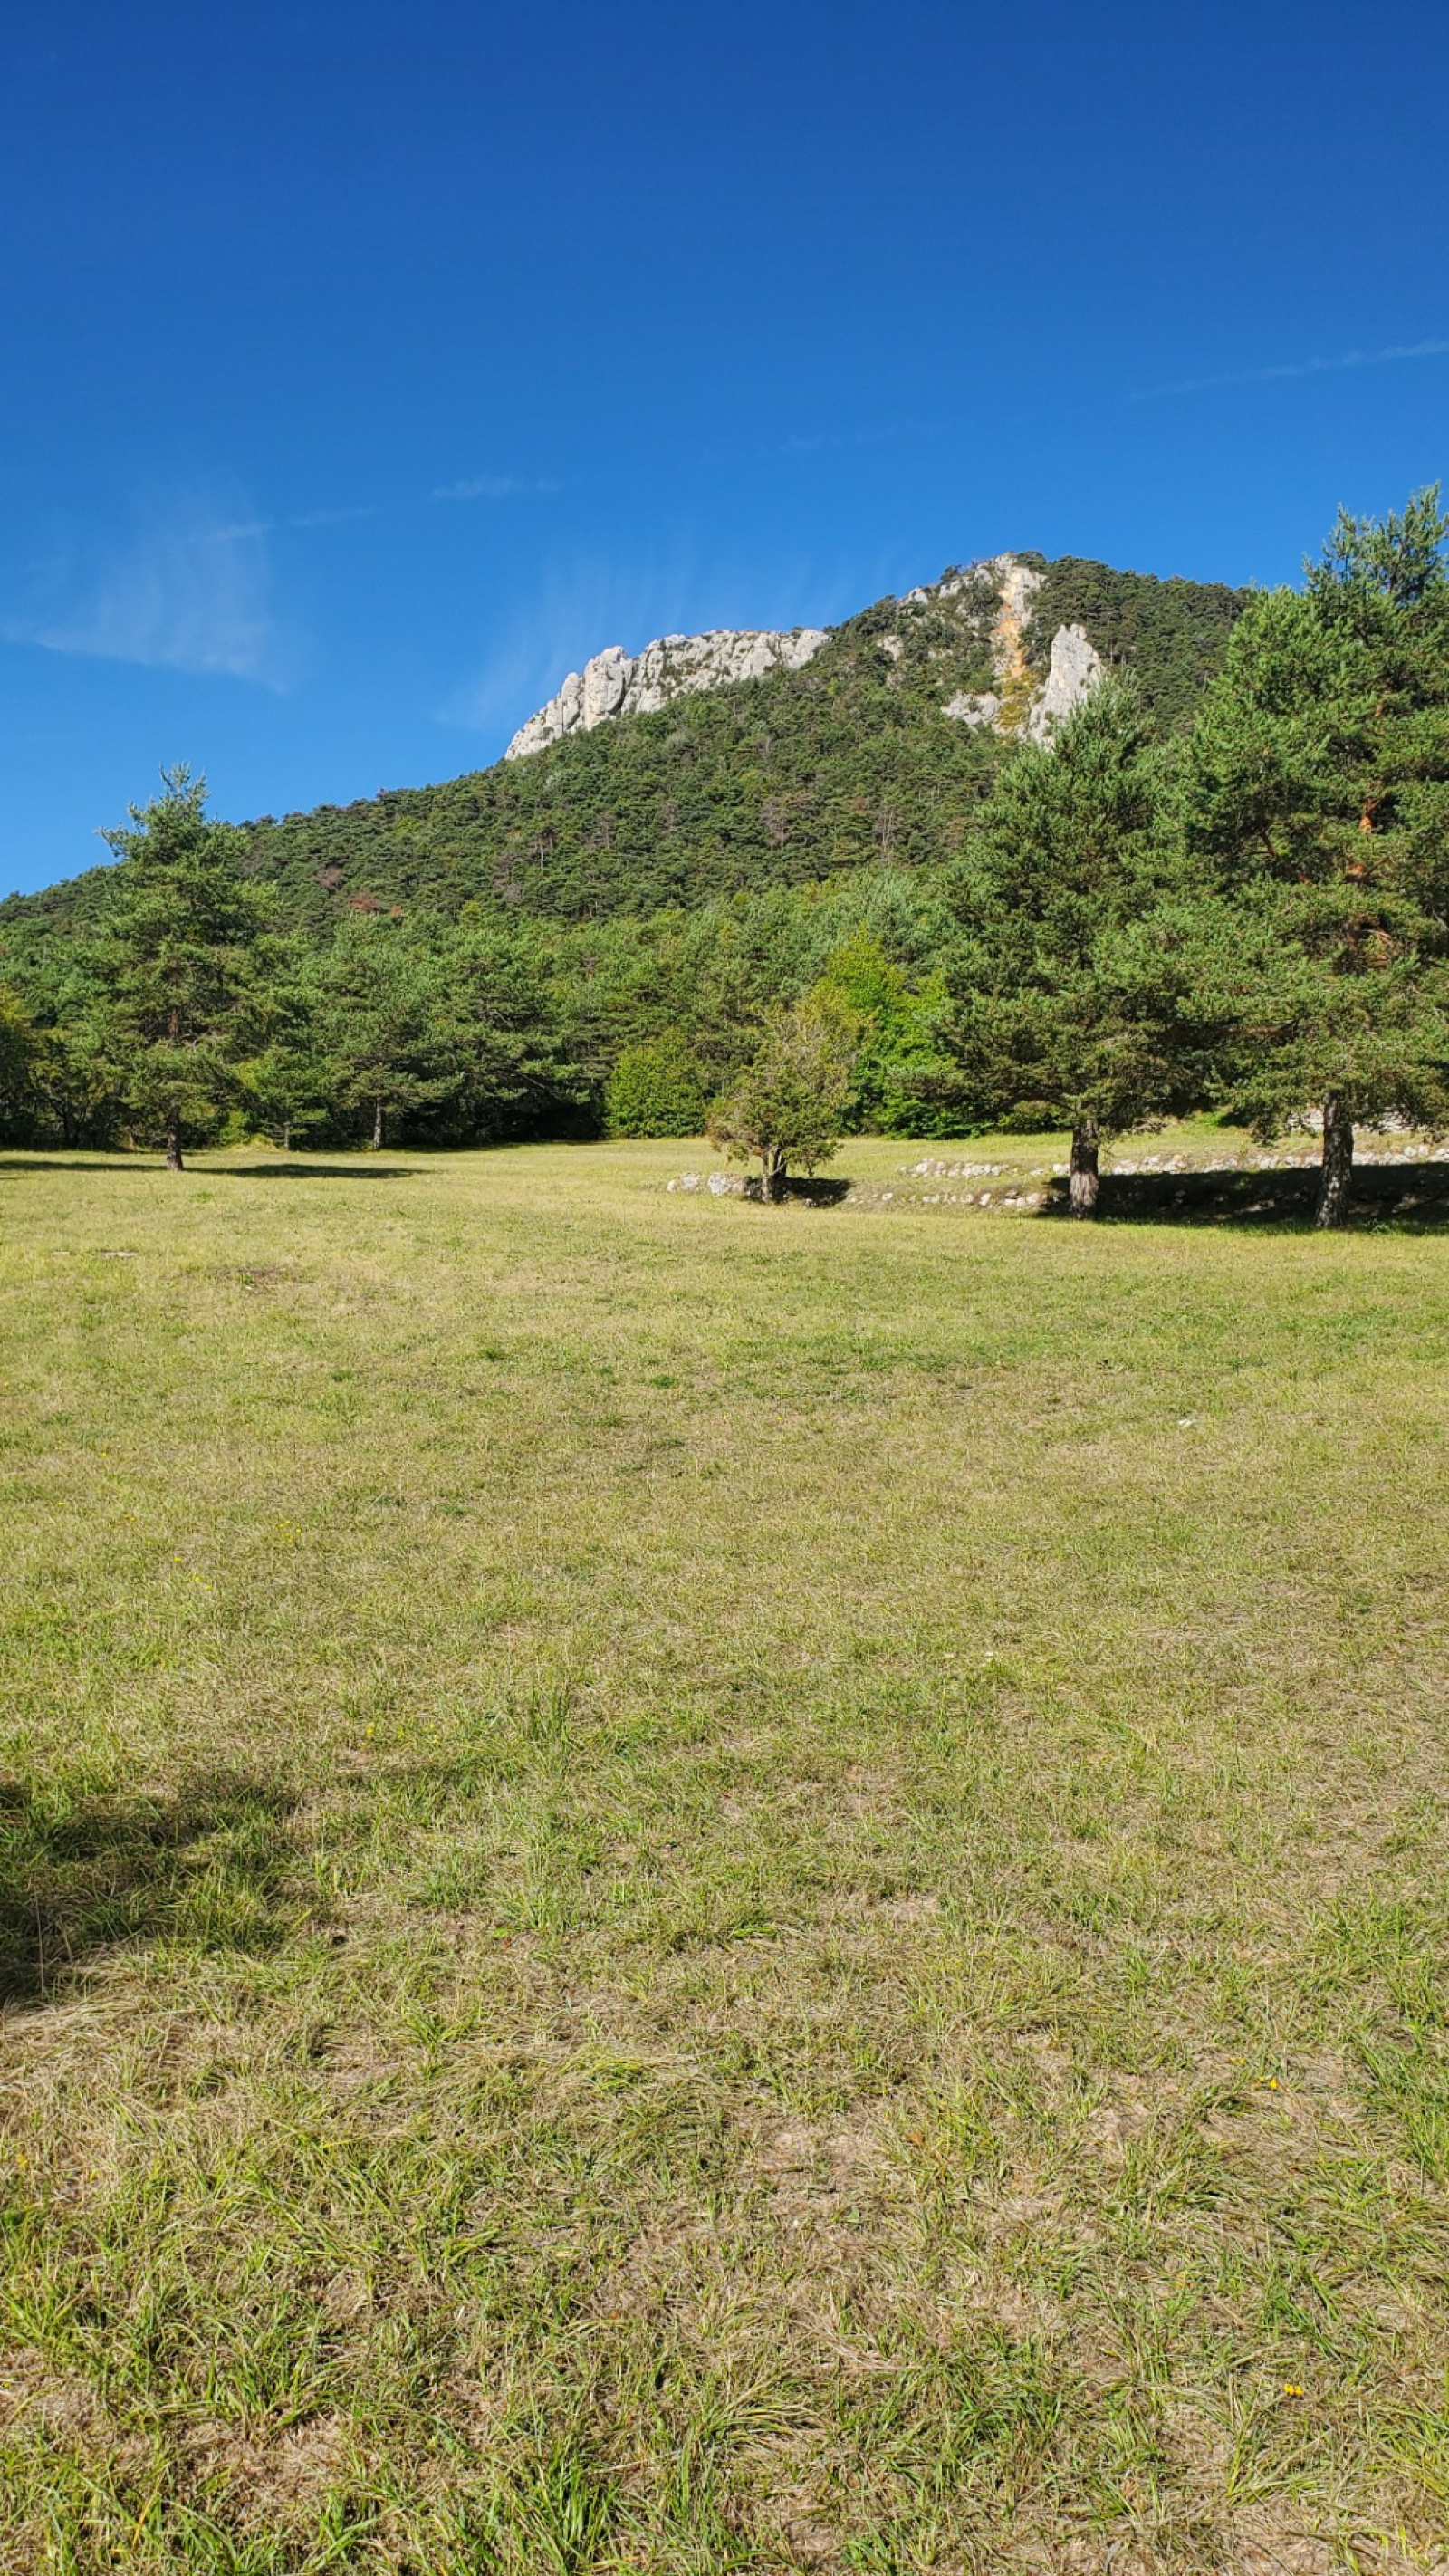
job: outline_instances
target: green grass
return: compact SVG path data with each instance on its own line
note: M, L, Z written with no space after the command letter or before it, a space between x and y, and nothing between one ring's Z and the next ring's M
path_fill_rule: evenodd
M1334 1239L1278 1224L1066 1224L882 1197L913 1149L853 1143L839 1165L875 1196L832 1209L666 1194L701 1148L642 1145L352 1161L214 1155L177 1181L146 1164L10 1158L0 1171L3 1328L0 1866L0 2562L7 2571L606 2571L1315 2570L1431 2567L1449 2518L1444 1579L1449 1317L1442 1232L1378 1225Z

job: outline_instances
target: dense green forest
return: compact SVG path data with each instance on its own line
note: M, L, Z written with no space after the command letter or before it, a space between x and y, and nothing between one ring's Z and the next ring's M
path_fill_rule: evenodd
M1106 666L1095 688L1044 744L947 717L945 703L1002 680L1000 576L985 566L860 613L800 669L685 697L445 785L240 827L209 821L202 786L182 770L111 839L120 865L0 907L0 1134L27 1143L191 1142L262 1130L285 1141L464 1142L520 1135L696 1131L711 1102L784 1098L798 1078L769 1072L770 1032L802 1062L828 1059L844 1125L931 1136L1005 1120L1071 1130L1075 1200L1091 1212L1099 1136L1207 1101L1235 1107L1267 1135L1311 1110L1351 1163L1353 1118L1438 1115L1448 1106L1444 963L1449 934L1449 591L1436 493L1381 523L1342 518L1302 590L1252 595L1037 557L1025 667L1039 676L1058 626L1082 624Z
M932 867L952 858L990 785L1001 747L996 738L944 716L949 697L989 687L993 586L946 573L940 586L904 601L886 598L840 626L807 667L678 699L657 713L613 720L532 756L431 786L245 826L242 866L277 888L288 918L322 939L350 904L420 905L454 918L469 904L545 921L583 923L699 905L772 886L801 886L862 867ZM1108 665L1134 671L1155 721L1165 733L1184 730L1221 658L1245 593L1124 572L1097 563L1024 556L1044 576L1026 646L1035 668L1044 669L1056 625L1080 620ZM0 906L0 938L22 944L42 926L85 920L98 897L95 874Z

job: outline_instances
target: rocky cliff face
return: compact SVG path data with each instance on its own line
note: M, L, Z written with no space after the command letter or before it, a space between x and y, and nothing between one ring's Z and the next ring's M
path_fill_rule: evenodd
M569 673L557 694L519 729L507 747L505 758L527 757L577 730L587 731L608 717L656 711L677 696L762 676L777 669L796 670L808 662L827 641L827 631L803 628L786 632L713 630L696 636L670 635L653 641L636 657L629 657L619 645L609 646L586 663L582 673Z
M999 604L992 631L993 690L972 695L959 692L944 704L947 717L975 726L989 726L1003 735L1024 736L1042 745L1049 742L1057 724L1096 686L1104 666L1081 624L1059 627L1052 640L1047 675L1038 685L1026 657L1025 633L1043 577L1034 568L1007 554L974 569L989 572L999 581Z
M507 747L506 759L524 758L615 716L654 712L679 696L804 666L829 642L829 630L799 628L786 632L714 630L697 636L666 635L632 658L619 645L610 645L565 679L556 695L518 730ZM959 691L944 702L943 711L950 719L1048 743L1057 722L1095 686L1103 666L1082 625L1062 626L1053 638L1046 675L1030 668L1025 637L1042 575L1019 558L1005 553L947 576L938 586L910 591L898 604L904 626L914 612L940 605L981 616L996 595L990 642L994 688L974 694ZM875 638L889 659L898 663L905 649L904 635L889 630Z
M1033 697L1023 727L1029 738L1039 743L1048 743L1058 723L1091 692L1102 676L1104 665L1080 623L1057 628L1052 641L1047 678Z

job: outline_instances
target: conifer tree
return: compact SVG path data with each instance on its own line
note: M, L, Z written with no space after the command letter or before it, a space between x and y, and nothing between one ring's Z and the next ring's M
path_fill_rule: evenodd
M1200 913L1202 1003L1226 1031L1226 1098L1265 1139L1312 1112L1321 1119L1323 1142L1317 1224L1338 1227L1348 1215L1356 1123L1396 1115L1437 1125L1449 1115L1449 586L1442 553L1449 526L1433 488L1381 522L1341 515L1303 590L1260 594L1235 630L1224 671L1211 691L1191 744L1186 799L1188 848L1217 873L1218 897Z
M1023 744L1005 768L954 884L963 937L948 969L954 1008L946 1030L958 1094L973 1119L1066 1126L1071 1132L1070 1205L1075 1217L1096 1215L1100 1141L1107 1134L1154 1121L1189 1102L1202 1077L1177 1012L1177 978L1140 930L1180 877L1168 825L1165 755L1153 741L1145 706L1130 676L1106 678L1058 728L1049 745Z
M439 945L430 943L401 917L378 911L357 911L345 918L319 972L318 1031L333 1097L342 1106L362 1110L368 1117L372 1149L383 1147L388 1115L433 1106L457 1090L462 1075L447 1043L446 985Z
M260 1017L261 1046L245 1069L248 1100L264 1131L289 1151L296 1133L323 1123L333 1105L333 1082L324 1051L321 1028L321 973L318 959L295 934L271 943Z
M141 1132L163 1138L168 1169L182 1170L185 1126L210 1120L236 1090L256 999L256 949L270 919L267 898L238 875L241 834L206 818L206 783L183 765L162 773L162 795L143 808L130 807L130 823L104 835L118 855L94 952L97 986L95 1043L125 1108Z
M527 1130L540 1119L569 1127L592 1099L594 1083L575 1057L559 1021L552 994L526 944L488 924L470 906L451 935L437 942L437 971L440 978L439 1056L450 1071L449 1114L471 1138L486 1139Z

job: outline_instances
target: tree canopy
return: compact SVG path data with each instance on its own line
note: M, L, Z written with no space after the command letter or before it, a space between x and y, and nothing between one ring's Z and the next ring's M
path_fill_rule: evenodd
M96 945L95 1047L112 1087L141 1134L163 1137L169 1166L181 1169L183 1131L190 1120L205 1122L237 1087L239 1065L258 1011L259 945L272 917L269 897L239 875L236 831L207 819L205 781L182 766L163 773L162 794L143 808L131 807L129 823L106 835L118 858Z
M1005 769L953 881L961 934L950 965L952 1008L947 1034L958 1095L976 1120L1069 1128L1072 1134L1072 1205L1084 1215L1096 1207L1099 1139L1188 1105L1201 1086L1200 1069L1186 1046L1175 984L1143 926L1181 875L1169 821L1168 766L1131 678L1107 677L1057 730L1050 746L1024 745Z
M1214 874L1217 903L1203 912L1203 994L1225 1032L1223 1097L1265 1137L1313 1112L1322 1122L1326 1150L1319 1222L1339 1222L1347 1206L1355 1123L1392 1116L1434 1124L1449 1116L1449 593L1442 552L1449 526L1432 489L1381 522L1341 515L1303 590L1259 595L1235 631L1222 677L1209 697L1190 744L1185 802L1186 850Z
M771 1014L753 1060L709 1113L707 1132L713 1142L734 1159L761 1162L761 1196L772 1203L783 1199L791 1167L809 1174L834 1155L842 1133L860 1035L860 1023L844 1004L823 993L798 1006Z

